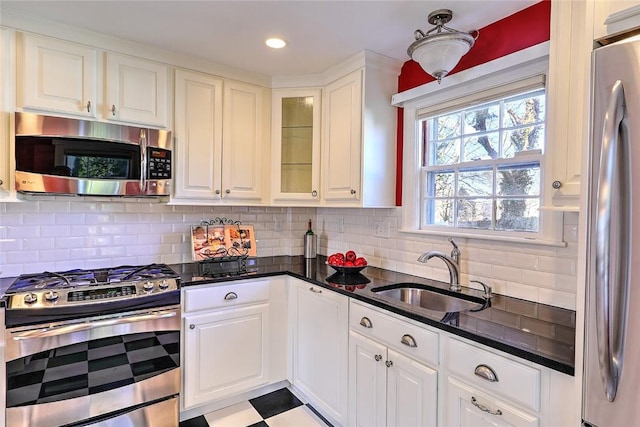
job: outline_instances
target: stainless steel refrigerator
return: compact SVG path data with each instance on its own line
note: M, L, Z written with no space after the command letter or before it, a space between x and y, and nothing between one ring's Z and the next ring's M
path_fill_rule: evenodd
M589 155L589 170L587 260L587 293L583 404L582 415L585 425L603 427L640 426L640 37L633 37L595 49L592 55L591 140Z

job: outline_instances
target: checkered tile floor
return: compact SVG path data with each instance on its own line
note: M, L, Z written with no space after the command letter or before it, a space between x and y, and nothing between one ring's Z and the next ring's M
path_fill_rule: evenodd
M287 389L283 388L268 394L195 418L181 422L179 427L326 427L331 425L310 406L306 405Z

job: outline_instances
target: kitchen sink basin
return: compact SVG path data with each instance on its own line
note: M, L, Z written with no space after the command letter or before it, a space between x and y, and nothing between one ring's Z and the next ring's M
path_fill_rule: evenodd
M413 306L435 311L453 313L468 311L479 311L487 307L489 302L483 298L477 297L471 295L454 293L426 285L414 283L400 283L391 285L374 288L371 290L381 297L409 304Z

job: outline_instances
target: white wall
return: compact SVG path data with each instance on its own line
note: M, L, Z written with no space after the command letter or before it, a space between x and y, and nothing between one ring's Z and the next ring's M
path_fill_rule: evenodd
M258 256L303 254L303 237L307 220L311 218L319 238L319 253L325 254L352 249L366 257L370 265L448 282L448 272L443 263L435 259L424 265L416 261L421 253L435 249L449 253L450 246L445 237L431 237L399 233L400 209L365 209L171 206L146 200L85 198L81 197L48 197L17 203L0 203L0 277L10 277L26 273L86 268L109 267L122 264L136 265L155 262L178 263L191 261L189 227L203 220L225 217L255 225ZM474 239L456 239L461 251L461 283L468 284L469 279L479 279L492 286L495 292L552 305L575 309L578 217L577 213L566 213L564 223L566 248L487 241ZM375 237L374 226L375 222L389 222L391 238ZM344 220L344 232L339 232L339 220ZM276 220L282 224L282 231L276 231Z

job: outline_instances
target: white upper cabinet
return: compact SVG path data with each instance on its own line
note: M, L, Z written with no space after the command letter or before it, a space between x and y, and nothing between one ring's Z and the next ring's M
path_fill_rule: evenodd
M178 204L215 204L219 203L240 204L261 204L263 199L264 144L263 137L269 133L265 128L265 89L259 86L231 81L192 71L177 69L175 83L175 121L174 126L176 153L176 188L172 202Z
M12 161L10 160L11 122L10 117L14 107L15 97L15 62L14 31L6 28L0 28L0 201L7 201L10 197L15 199L15 191L12 191Z
M363 71L359 70L348 75L328 85L325 90L325 97L324 101L325 111L323 154L323 199L329 201L358 201L362 200L361 191L362 135L362 102L363 98L362 87Z
M551 31L547 93L547 118L546 165L548 172L545 173L545 207L549 209L575 211L579 209L582 156L583 150L588 142L590 66L590 53L592 49L592 41L590 37L591 22L588 18L588 6L585 2L569 1L553 1L551 5Z
M593 3L593 14L594 18L593 23L593 40L596 40L624 32L630 29L640 26L640 1L636 0L591 0Z
M106 53L106 101L104 106L106 110L102 113L107 119L115 121L146 124L161 127L165 127L167 123L167 79L168 69L166 65L133 57L110 53Z
M268 141L269 131L267 115L269 110L265 103L269 98L265 93L265 89L255 85L228 80L224 82L223 109L223 136L222 157L223 161L222 178L223 199L237 201L260 203L263 197L264 165L267 152L264 148Z
M203 201L216 201L221 199L221 176L220 172L222 155L222 79L200 73L177 69L175 73L175 116L174 123L176 176L175 177L175 198L188 198Z
M95 48L44 37L21 33L20 37L21 49L18 78L18 107L28 110L37 110L45 112L66 113L78 116L93 118L97 117L98 100L97 95L97 86L98 52Z
M395 207L396 185L396 171L397 109L391 105L391 97L397 90L397 80L400 70L400 64L385 57L364 51L359 58L363 66L329 83L324 89L321 158L321 199L326 206L377 207Z
M272 195L275 202L314 204L320 201L320 161L321 89L274 89L272 93Z
M25 110L67 115L159 127L167 127L167 115L168 65L133 57L104 52L95 48L70 42L24 33L20 33L21 51L18 74L18 108ZM104 73L101 65L105 64Z

